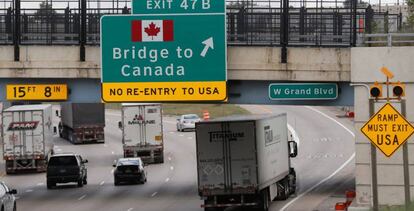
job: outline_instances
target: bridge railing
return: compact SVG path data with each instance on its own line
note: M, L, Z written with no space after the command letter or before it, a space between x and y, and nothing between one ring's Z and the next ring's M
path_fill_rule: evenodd
M377 46L386 46L390 47L395 46L414 46L414 33L390 33L386 34L361 34L359 37L358 42L358 46L376 47Z
M386 12L375 12L366 6L352 5L354 1L338 0L227 0L227 37L229 45L256 45L279 46L351 46L356 45L356 37L369 31L383 32L387 33L401 27L401 14L393 14ZM99 45L100 35L100 19L101 15L129 13L131 5L130 0L49 0L45 1L33 0L0 0L0 44L12 44L17 45L24 44L51 45ZM376 24L367 24L372 22Z

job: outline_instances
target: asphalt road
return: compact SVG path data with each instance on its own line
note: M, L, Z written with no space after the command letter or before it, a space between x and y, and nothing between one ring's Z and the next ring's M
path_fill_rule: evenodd
M121 132L117 127L117 123L120 119L120 112L114 111L108 111L106 117L106 126L105 130L106 144L73 145L55 136L55 151L60 152L75 152L80 154L89 161L88 165L88 185L78 189L75 184L59 186L57 189L47 190L45 183L45 173L17 175L8 175L1 178L10 186L18 190L18 210L43 211L47 210L84 211L94 210L105 211L159 211L163 210L180 211L191 211L202 210L199 205L202 203L197 194L196 160L194 132L176 132L175 118L164 118L165 163L147 166L148 182L142 185L129 185L117 186L113 185L112 165L114 160L122 156L121 137ZM348 120L335 118L335 113L325 108L274 106L248 106L248 109L259 113L280 112L288 112L289 123L300 140L299 151L299 156L293 160L293 164L296 169L298 177L298 194L285 201L272 203L271 210L332 210L334 202L339 199L336 195L353 186L353 162L352 157L354 150L352 131L352 123Z

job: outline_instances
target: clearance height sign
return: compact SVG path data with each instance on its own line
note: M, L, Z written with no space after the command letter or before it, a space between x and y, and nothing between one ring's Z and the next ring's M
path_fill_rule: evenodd
M102 97L105 102L148 101L222 101L226 99L226 55L225 16L224 8L222 13L155 14L122 16L104 16L101 21L102 81Z
M361 132L389 158L399 147L405 143L408 138L412 135L414 131L414 127L389 103L387 103L361 128Z

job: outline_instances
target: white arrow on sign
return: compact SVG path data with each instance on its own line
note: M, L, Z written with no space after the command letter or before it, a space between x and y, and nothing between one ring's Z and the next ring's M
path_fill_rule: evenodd
M212 37L209 38L201 43L205 45L205 46L203 50L200 55L203 57L205 57L207 53L210 48L213 49L214 49L214 42Z

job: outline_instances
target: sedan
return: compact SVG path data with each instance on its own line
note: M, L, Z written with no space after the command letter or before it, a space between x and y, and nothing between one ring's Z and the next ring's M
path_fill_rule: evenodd
M17 192L15 189L9 189L9 188L4 182L0 182L0 194L1 210L6 211L16 211L16 200L14 195L18 193Z
M114 185L116 186L122 183L123 182L128 182L139 183L144 184L147 180L146 176L146 172L144 168L144 164L140 158L121 158L117 161L118 162L112 166L115 167L114 174Z
M198 115L194 114L188 114L184 115L180 116L181 117L177 119L177 131L183 131L187 129L195 129L195 123L200 121L200 119Z

